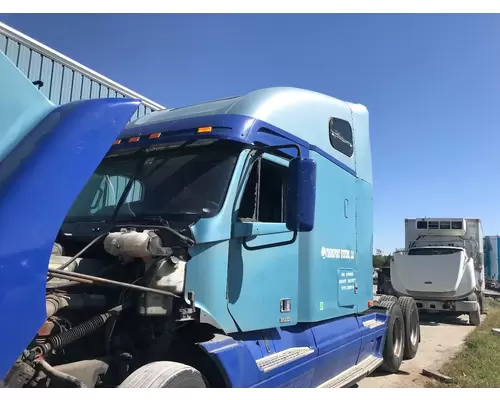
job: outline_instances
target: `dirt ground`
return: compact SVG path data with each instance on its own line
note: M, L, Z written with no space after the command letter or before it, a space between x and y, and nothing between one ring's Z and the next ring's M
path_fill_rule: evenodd
M413 360L404 361L398 374L385 374L376 372L371 376L364 379L358 384L360 388L401 388L424 387L425 380L430 379L421 375L422 368L431 367L436 370L442 365L459 350L465 338L475 327L468 324L468 317L464 316L460 318L447 318L436 315L421 315L421 341L417 355Z

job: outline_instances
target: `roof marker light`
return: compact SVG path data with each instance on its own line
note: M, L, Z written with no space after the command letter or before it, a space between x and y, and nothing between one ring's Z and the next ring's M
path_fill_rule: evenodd
M140 140L140 136L135 136L137 137L133 137L129 138L128 142L138 142Z
M161 133L152 133L154 134L150 134L148 138L149 139L156 139L160 137L161 135Z
M114 141L113 144L113 145L117 145L121 143L121 141L122 140L118 139Z

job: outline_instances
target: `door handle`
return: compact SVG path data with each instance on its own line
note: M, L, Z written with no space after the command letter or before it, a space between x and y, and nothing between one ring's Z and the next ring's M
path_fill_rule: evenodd
M348 203L349 203L348 199L344 199L344 214L345 218L348 218Z

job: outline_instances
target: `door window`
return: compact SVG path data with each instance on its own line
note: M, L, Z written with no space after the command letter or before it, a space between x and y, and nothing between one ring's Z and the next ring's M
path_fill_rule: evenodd
M287 184L287 167L278 164L260 157L253 165L245 190L242 197L238 217L242 221L277 223L284 223L285 219Z

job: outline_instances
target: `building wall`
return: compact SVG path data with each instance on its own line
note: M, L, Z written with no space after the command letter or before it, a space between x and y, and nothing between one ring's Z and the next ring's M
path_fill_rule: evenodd
M43 85L40 89L52 102L58 105L77 100L110 97L127 97L139 99L143 102L131 120L136 119L157 110L165 109L161 105L109 79L23 34L4 24L0 23L0 51L4 52L11 61L32 81L42 80Z

